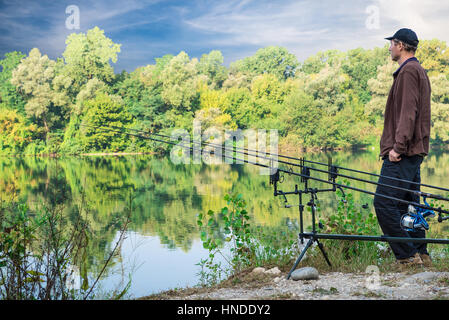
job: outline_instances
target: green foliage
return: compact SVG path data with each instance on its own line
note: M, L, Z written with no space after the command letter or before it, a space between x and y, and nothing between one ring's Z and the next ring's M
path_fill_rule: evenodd
M355 91L362 104L366 104L370 99L371 97L368 90L368 80L376 77L378 67L388 62L389 55L387 45L382 48L376 48L372 50L365 50L361 48L350 50L347 52L346 57L342 63L341 67L345 74L350 75L349 88Z
M295 241L296 233L283 230L277 231L259 226L253 226L248 222L252 219L246 209L247 205L241 194L225 194L224 199L228 204L218 212L210 210L205 214L199 213L196 218L200 233L200 238L203 243L203 247L209 251L208 257L197 264L202 268L199 273L201 285L206 286L216 284L225 277L239 273L246 268L273 263L278 264L288 263L296 251ZM224 259L227 266L223 266L221 262L215 262L218 255Z
M47 135L53 127L57 127L67 111L66 108L69 102L65 93L58 88L67 86L71 83L64 83L61 78L56 76L56 62L48 58L45 54L43 57L38 49L35 48L30 51L29 56L21 61L17 68L13 70L11 83L16 86L26 99L25 110L27 117L32 119L36 119L43 124Z
M35 213L31 212L25 203L13 203L8 206L2 203L0 215L0 266L3 270L0 274L0 299L28 300L33 299L45 300L74 298L76 293L67 286L69 274L68 269L69 265L79 264L84 248L84 243L87 239L87 227L81 222L78 230L67 227L59 214L44 209Z
M115 85L114 90L115 94L122 97L124 105L126 105L129 112L136 120L136 128L154 131L159 131L169 127L173 127L174 123L170 121L166 118L165 113L169 107L164 102L161 95L162 87L158 79L157 72L149 74L148 68L133 72Z
M340 189L336 191L338 202L337 212L327 217L327 221L321 222L328 227L328 231L331 233L346 234L371 235L375 235L380 232L377 219L373 213L368 211L368 205L365 209L361 204L356 203L353 194L348 192L342 193ZM343 185L350 186L349 180L345 180Z
M24 115L25 114L24 105L25 107L25 102L20 94L16 90L16 88L10 81L12 77L12 72L20 63L21 59L27 56L20 52L14 51L5 54L5 58L0 61L1 70L0 75L0 103L14 108Z
M31 143L34 137L38 136L38 130L35 124L28 124L25 118L18 111L5 109L0 109L0 151L3 153L15 154L24 152L25 148Z
M183 51L176 56L172 58L161 72L162 90L161 95L165 103L170 104L176 108L176 114L180 114L186 111L191 111L194 107L194 101L197 96L196 88L198 79L197 76L197 68L198 60L194 58L195 59L190 60L187 54Z
M417 51L416 56L422 65L428 72L429 76L436 76L440 74L449 74L449 51L446 42L441 40L435 39L430 40L421 40Z
M367 83L369 91L372 97L370 101L365 105L365 113L368 117L371 123L375 124L379 123L383 123L383 115L387 99L391 86L393 82L393 78L392 73L397 69L397 65L394 61L390 61L382 66L378 66L377 73L377 77L369 79Z
M431 120L432 126L431 137L435 144L439 144L443 146L449 144L449 81L448 77L443 74L439 74L441 75L431 77L432 97L432 102L431 106L432 110Z
M340 189L336 191L338 203L337 211L329 215L323 219L318 219L325 228L324 232L328 233L356 235L377 235L381 233L376 216L372 213L367 203L363 205L355 201L353 194L347 191L343 194ZM381 248L375 242L363 241L348 241L328 240L327 247L332 249L332 256L336 258L344 263L358 261L355 265L359 263L364 264L377 264L378 259L382 254ZM337 181L337 183L350 186L350 182L345 179L343 183Z
M121 110L100 111L108 113L124 112L123 119L116 121L134 128L169 134L173 128L191 131L194 118L202 120L206 127L215 126L220 129L279 129L280 143L293 148L344 148L377 145L382 131L384 109L393 78L392 74L398 65L389 58L388 45L368 50L359 48L346 51L330 50L319 52L301 63L283 47L271 46L259 49L254 55L231 63L229 68L223 65L224 59L221 51L213 50L197 59L190 58L186 52L155 58L155 63L140 67L129 73L125 71L115 75L111 64L116 62L121 46L105 36L104 31L95 27L84 33L73 33L67 37L63 57L54 61L41 54L37 48L32 49L27 58L19 52L7 53L0 63L2 70L0 74L0 105L2 109L17 110L31 124L37 126L39 133L26 147L18 139L16 147L11 139L0 147L5 150L67 154L78 154L87 150L105 151L122 150L141 152L163 149L148 140L134 139L128 143L117 143L112 147L103 140L96 144L85 136L81 123L87 119L89 105L100 94L110 95L122 106ZM448 86L449 73L447 42L433 39L421 41L416 56L428 71L432 85L432 118L431 145L446 146L449 140Z
M198 72L203 75L207 75L207 84L213 88L220 88L225 80L227 76L227 70L225 66L223 66L224 59L221 52L217 50L213 50L208 54L203 54L198 64L197 63Z
M63 207L57 206L42 206L33 212L25 203L13 201L9 203L2 201L0 205L0 300L46 300L91 299L96 295L95 288L102 274L102 271L96 278L87 271L88 258L87 253L92 236L91 226L82 211L87 208L81 208L70 217L64 213ZM117 245L102 266L104 271L108 266L111 258L116 252ZM129 284L123 290L112 297L120 299L129 288ZM121 238L130 220L126 220L119 238ZM73 285L78 276L82 280L79 287Z
M247 203L242 199L242 194L231 195L227 194L224 198L227 202L228 206L222 208L219 213L214 213L211 209L204 215L200 212L197 217L197 224L200 229L200 238L203 243L203 247L209 251L209 255L207 259L202 259L198 264L203 269L200 273L201 281L203 285L209 285L217 283L224 275L229 276L229 272L238 272L250 264L255 252L255 247L251 237L250 225L249 222L250 218L245 208ZM215 263L215 257L218 253L221 255L229 265L228 267L223 269L220 263ZM230 243L229 256L222 252L222 247L223 243ZM217 237L217 228L219 221L223 222L222 229ZM203 268L207 268L210 272L205 272Z
M231 64L231 68L241 72L250 74L254 76L264 74L266 73L274 75L279 79L286 79L294 76L299 63L294 55L290 53L283 47L270 46L258 50L255 55L235 62Z
M132 117L127 111L120 100L116 99L112 96L106 94L100 93L92 100L86 101L84 108L87 110L83 118L81 126L82 126L80 138L83 150L88 151L109 151L113 152L124 151L129 143L129 138L123 135L113 131L109 131L101 130L100 126L109 126L126 127L132 123Z
M253 115L254 103L251 94L250 90L246 88L231 88L226 91L226 101L224 105L225 109L223 110L230 115L235 122L238 128L245 129L249 128L253 119Z
M320 72L324 67L329 66L334 67L342 58L342 53L337 50L326 50L328 51L319 52L315 55L308 58L301 64L299 70L307 74L316 74Z
M114 77L113 69L109 62L111 60L114 64L117 60L117 55L120 51L120 44L116 44L104 35L104 31L95 26L93 29L88 30L86 34L82 33L77 34L73 33L68 36L66 40L66 48L63 54L65 64L62 73L73 80L73 84L71 88L72 95L76 96L83 86L91 79L96 78L105 83L111 82Z

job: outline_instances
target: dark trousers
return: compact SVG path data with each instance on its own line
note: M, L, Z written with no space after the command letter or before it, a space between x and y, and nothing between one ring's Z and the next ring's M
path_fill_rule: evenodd
M420 230L413 232L408 232L402 229L400 225L400 219L408 210L408 204L392 200L376 195L374 198L374 204L375 210L379 224L385 236L398 237L402 237L425 238L425 230ZM388 157L384 157L381 175L378 182L386 185L395 186L411 190L420 190L419 185L414 184L407 182L401 182L387 178L392 177L414 182L421 183L420 170L420 166L423 160L423 157L416 155L411 157L401 156L402 160L398 162L390 162ZM413 256L417 252L423 254L427 254L427 244L423 244L407 242L390 242L389 244L397 260L398 259L404 259ZM377 186L376 194L385 195L400 199L407 200L419 203L420 197L409 192L396 189L385 186Z

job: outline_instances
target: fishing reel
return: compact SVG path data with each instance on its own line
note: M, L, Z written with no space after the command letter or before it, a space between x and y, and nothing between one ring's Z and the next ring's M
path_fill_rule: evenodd
M413 232L419 230L429 230L429 225L425 218L430 218L435 216L434 211L429 209L417 208L412 205L408 205L408 212L401 217L400 225L402 229L409 232ZM425 200L424 198L424 203L429 206Z

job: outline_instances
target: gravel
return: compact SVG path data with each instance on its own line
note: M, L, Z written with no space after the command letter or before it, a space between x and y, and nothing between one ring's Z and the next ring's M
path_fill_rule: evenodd
M325 274L320 274L317 280L286 280L286 274L273 276L270 282L259 287L254 287L242 285L238 287L214 289L204 293L186 296L182 299L209 299L242 300L289 299L312 300L370 300L374 299L399 300L444 299L449 299L449 272L422 272L413 274L399 273L380 273L372 272L353 274L355 273L345 273L334 272ZM271 273L259 269L255 274L261 277Z

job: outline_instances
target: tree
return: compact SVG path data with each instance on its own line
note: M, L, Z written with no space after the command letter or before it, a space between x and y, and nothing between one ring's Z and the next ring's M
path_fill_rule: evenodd
M19 65L22 58L27 57L20 52L14 51L5 54L5 58L2 60L0 60L0 65L2 66L0 74L0 103L13 108L17 110L23 114L25 113L24 108L25 102L20 94L18 94L14 85L10 81L12 77L12 71Z
M95 98L86 102L85 107L86 112L82 120L81 141L85 151L124 151L129 144L128 138L124 135L111 131L102 131L98 126L111 126L126 127L130 125L132 121L132 116L128 113L119 99L104 93L99 93Z
M210 89L205 83L201 83L203 84L199 84L199 88L198 90L200 95L199 100L199 105L201 109L216 108L222 110L226 110L226 96L223 91Z
M112 67L109 63L110 59L113 63L117 62L117 55L120 51L120 44L116 44L104 35L104 31L99 29L97 26L92 29L88 30L86 34L82 33L73 33L68 36L66 40L66 48L62 55L65 61L64 74L73 79L72 96L75 97L84 85L91 79L96 78L101 81L108 84L114 79L114 72Z
M307 147L320 145L321 141L320 142L317 134L320 127L322 125L321 120L323 116L323 110L317 107L313 97L309 94L303 91L296 91L287 97L284 104L285 112L282 113L281 119L286 125L285 130L289 140L294 142L297 146Z
M430 40L421 40L419 44L418 49L416 52L416 56L419 61L424 68L428 71L428 75L431 76L439 75L440 73L444 73L449 76L449 49L445 41L443 41L436 39Z
M382 66L378 66L378 69L376 78L369 79L367 83L369 91L372 97L370 101L365 105L365 113L370 119L371 123L376 124L377 121L383 123L383 116L387 100L388 95L393 82L393 73L398 67L396 62L391 60Z
M136 128L141 129L155 131L159 131L174 124L168 122L165 116L167 106L164 102L161 96L162 87L157 73L158 65L151 65L137 70L133 72L123 81L115 86L115 94L121 96L129 112L136 120L135 124Z
M160 58L155 58L156 64L154 65L148 65L144 67L135 70L139 77L142 82L148 87L155 87L162 86L162 80L161 75L163 70L167 67L170 62L175 56L168 54Z
M344 53L338 50L328 50L326 51L319 52L315 55L311 56L304 61L298 69L302 72L309 74L316 74L320 72L324 68L327 66L333 66L340 63L343 58Z
M100 92L106 93L109 90L106 84L100 80L96 78L92 78L85 84L79 92L76 97L76 103L74 109L75 113L71 116L78 116L82 114L83 110L84 103L89 100L94 98Z
M201 125L201 129L203 132L209 128L213 127L221 132L225 130L236 130L237 127L231 116L228 114L223 113L223 111L219 108L213 107L202 109L198 110L195 114L195 120L200 121Z
M432 125L431 134L431 138L435 144L447 145L449 142L449 81L443 73L439 75L430 77L432 89L431 120Z
M246 88L232 87L226 91L226 99L224 112L230 114L232 118L235 122L238 128L243 129L247 129L254 118L254 103L251 94L250 90Z
M253 79L252 83L251 90L254 100L265 100L270 101L276 103L281 103L283 100L284 92L283 87L280 81L274 75L270 74L264 74L258 76Z
M238 88L248 88L248 90L251 86L251 82L252 76L246 73L231 68L226 79L223 83L222 87L225 89Z
M258 50L254 56L248 57L242 60L239 60L231 64L231 69L235 69L244 73L248 73L254 75L258 75L266 73L275 75L278 79L283 80L294 76L299 63L295 55L288 52L285 47L270 46Z
M70 81L61 76L55 76L56 62L48 58L47 55L42 56L38 49L34 48L30 52L28 57L24 59L13 72L11 82L26 99L25 111L27 116L42 121L47 136L53 126L57 126L61 124L60 122L67 112L68 98L65 92L58 90L62 87L69 85Z
M225 66L223 66L224 59L221 52L217 50L213 50L208 54L203 54L197 66L199 73L207 76L207 82L209 86L213 89L217 89L221 87L227 76L227 70Z
M37 126L33 124L28 124L25 118L16 110L7 110L3 109L0 113L0 151L6 152L16 153L23 152L25 148L32 140L34 136L38 130Z
M328 65L317 74L311 74L306 82L305 89L306 92L314 97L316 105L325 112L331 115L335 115L339 111L343 109L348 98L348 94L347 89L349 81L349 76L343 73L339 65Z
M346 74L350 76L349 88L354 90L363 104L367 103L370 100L371 96L368 89L368 80L375 77L377 73L377 67L386 63L390 58L388 54L388 47L384 46L383 48L375 48L371 50L366 50L361 48L350 50L345 54L346 56L342 62L341 68Z
M162 89L161 95L165 103L169 104L176 108L176 113L180 114L186 111L191 111L193 107L193 102L197 95L198 72L196 66L199 60L195 59L190 60L187 54L183 51L171 59L161 73Z

